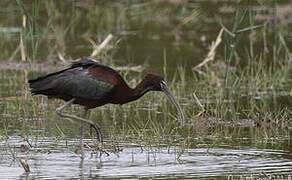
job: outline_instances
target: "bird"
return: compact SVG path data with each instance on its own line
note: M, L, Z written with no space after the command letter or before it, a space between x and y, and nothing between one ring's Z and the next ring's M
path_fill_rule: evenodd
M89 110L107 104L117 104L121 105L138 99L148 92L151 91L157 91L164 92L177 109L179 116L180 123L183 125L185 120L183 112L180 106L176 101L174 97L169 90L165 81L161 76L153 73L148 73L142 81L134 88L129 87L128 85L121 75L115 70L108 66L100 64L97 61L90 58L84 58L73 63L68 68L33 79L28 81L32 95L43 95L49 98L55 98L64 100L65 104L56 109L56 113L61 117L74 119L81 121L80 138L80 146L83 147L83 123L87 123L96 131L99 142L103 142L103 139L100 127L92 121L85 118L88 114ZM78 104L84 108L84 114L80 117L69 114L63 112L64 108L72 104Z

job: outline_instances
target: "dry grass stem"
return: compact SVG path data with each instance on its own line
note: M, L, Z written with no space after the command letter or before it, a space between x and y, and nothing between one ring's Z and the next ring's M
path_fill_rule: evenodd
M195 92L192 94L193 98L202 110L203 113L205 110L204 106L202 104L196 95Z
M106 47L113 37L112 33L111 35L110 33L103 42L98 46L94 45L96 44L90 41L94 48L94 49L90 56L92 58L96 57L101 51L102 50Z
M197 70L208 63L208 62L213 61L216 54L216 50L220 43L221 43L222 39L221 36L222 38L223 31L224 29L222 28L219 33L217 37L215 42L212 42L212 44L209 52L206 58L199 64L193 68L193 70Z
M90 42L93 47L93 49L99 48L98 47L98 46L94 40L90 38L86 39Z
M237 29L236 33L242 33L243 32L252 30L258 28L265 26L263 25L255 25L253 26L252 26L238 30Z
M21 164L25 171L26 172L30 172L30 168L27 162L27 160L24 160L17 157L16 154L12 149L7 141L6 140L6 144L8 148L9 152L10 152L13 159L14 160L19 160L20 164Z
M26 28L26 17L24 14L22 17L22 24L23 28L21 32L20 30L20 45L21 55L21 59L22 61L26 61L26 57L25 48L23 40L23 35L22 31Z
M23 28L26 28L26 25L27 19L26 15L23 15L22 18L22 24Z
M20 36L20 45L21 55L21 59L22 61L26 61L26 57L24 45L23 40L23 35L21 31Z
M233 37L235 37L235 34L233 33L229 30L221 23L220 24L221 26L226 33Z
M60 60L64 63L66 63L66 60L60 51L57 51L57 53L59 60Z
M10 61L14 60L16 55L17 55L20 50L20 45L17 46L17 47L11 55L8 60L9 61Z
M25 172L29 173L30 172L30 168L27 162L27 160L19 159L19 161L25 171Z
M141 65L136 65L138 66L119 66L114 68L115 70L122 71L130 71L139 72L143 72L145 69L145 67Z

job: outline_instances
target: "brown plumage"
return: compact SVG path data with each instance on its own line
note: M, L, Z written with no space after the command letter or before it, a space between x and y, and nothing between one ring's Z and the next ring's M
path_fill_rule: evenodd
M89 109L97 107L108 103L117 104L123 104L137 99L149 91L163 91L162 87L166 84L160 76L153 74L147 74L143 81L134 88L130 88L118 72L107 66L102 65L89 59L84 59L73 64L69 68L31 80L29 82L32 94L36 95L39 94L48 96L50 98L59 98L67 101L73 98L77 99L73 103L81 105Z
M145 78L134 88L130 88L118 72L107 66L102 65L85 57L83 60L73 63L69 68L28 81L31 91L33 95L44 95L50 98L58 98L66 101L65 105L59 107L56 111L60 116L75 119L87 123L96 130L99 140L102 141L102 135L99 127L93 122L82 117L82 118L66 114L62 112L64 108L72 103L82 105L85 109L85 115L89 108L90 109L110 103L113 104L124 104L136 100L149 91L159 91L164 92L171 101L176 107L179 113L181 123L184 124L184 117L180 107L169 91L163 78L155 74L147 74Z

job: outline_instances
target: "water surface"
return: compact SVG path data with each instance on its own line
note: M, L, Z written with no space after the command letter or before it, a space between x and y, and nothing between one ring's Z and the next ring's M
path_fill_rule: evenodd
M1 154L0 173L2 179L15 179L27 177L30 179L89 179L120 178L124 179L147 178L201 178L208 179L234 177L232 178L249 177L265 178L268 177L282 177L286 178L291 177L292 167L292 156L291 151L287 150L257 148L250 146L235 146L225 145L211 146L207 144L200 144L198 148L185 149L183 150L179 147L145 147L133 144L119 144L123 147L120 152L112 153L108 156L104 154L100 157L92 154L88 150L83 161L80 159L80 155L74 152L78 142L76 139L67 139L67 141L56 141L56 139L47 138L39 141L38 146L30 149L29 151L21 151L20 144L25 145L21 138L12 135L7 141L19 158L27 159L32 172L28 174L24 173L17 160L14 161L4 142L1 142ZM90 144L90 138L85 141Z

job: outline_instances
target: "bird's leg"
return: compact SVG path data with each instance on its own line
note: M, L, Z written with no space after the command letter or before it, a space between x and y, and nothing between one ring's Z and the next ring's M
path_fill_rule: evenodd
M84 144L83 140L84 134L84 122L82 121L80 121L80 145L81 157L83 160L84 156ZM87 108L84 108L84 110L81 116L82 118L86 119L89 111L88 110Z
M92 136L92 129L94 129L95 132L97 130L93 128L96 128L95 127L90 125L90 130L89 128L90 132L89 131L91 138ZM90 117L90 115L91 111L88 111L87 116L88 120ZM91 139L93 140L93 145L95 140L95 139Z
M77 120L84 122L88 124L96 131L98 140L101 144L102 142L102 134L100 128L100 127L90 120L80 117L72 115L70 115L66 113L63 112L64 108L73 103L75 99L74 97L72 100L71 98L71 100L67 102L63 105L56 109L56 113L60 116L66 118Z
M109 156L109 154L105 149L104 151L103 144L100 140L97 148L97 151L98 149L100 153L100 157L102 154L107 154L105 155ZM100 128L95 125L90 125L90 135L92 135L92 129L95 129L93 130L97 132L101 131L98 129ZM89 110L85 108L84 111L85 114L83 114L84 116L82 117L86 118L90 118L90 114L91 110L90 112ZM96 135L98 136L96 137L101 137L102 140L102 134L100 133ZM81 122L81 124L81 132L83 127L82 126L84 126L83 124L85 123ZM95 140L93 138L92 141L93 139L93 144L95 144ZM84 147L83 144L82 146Z

